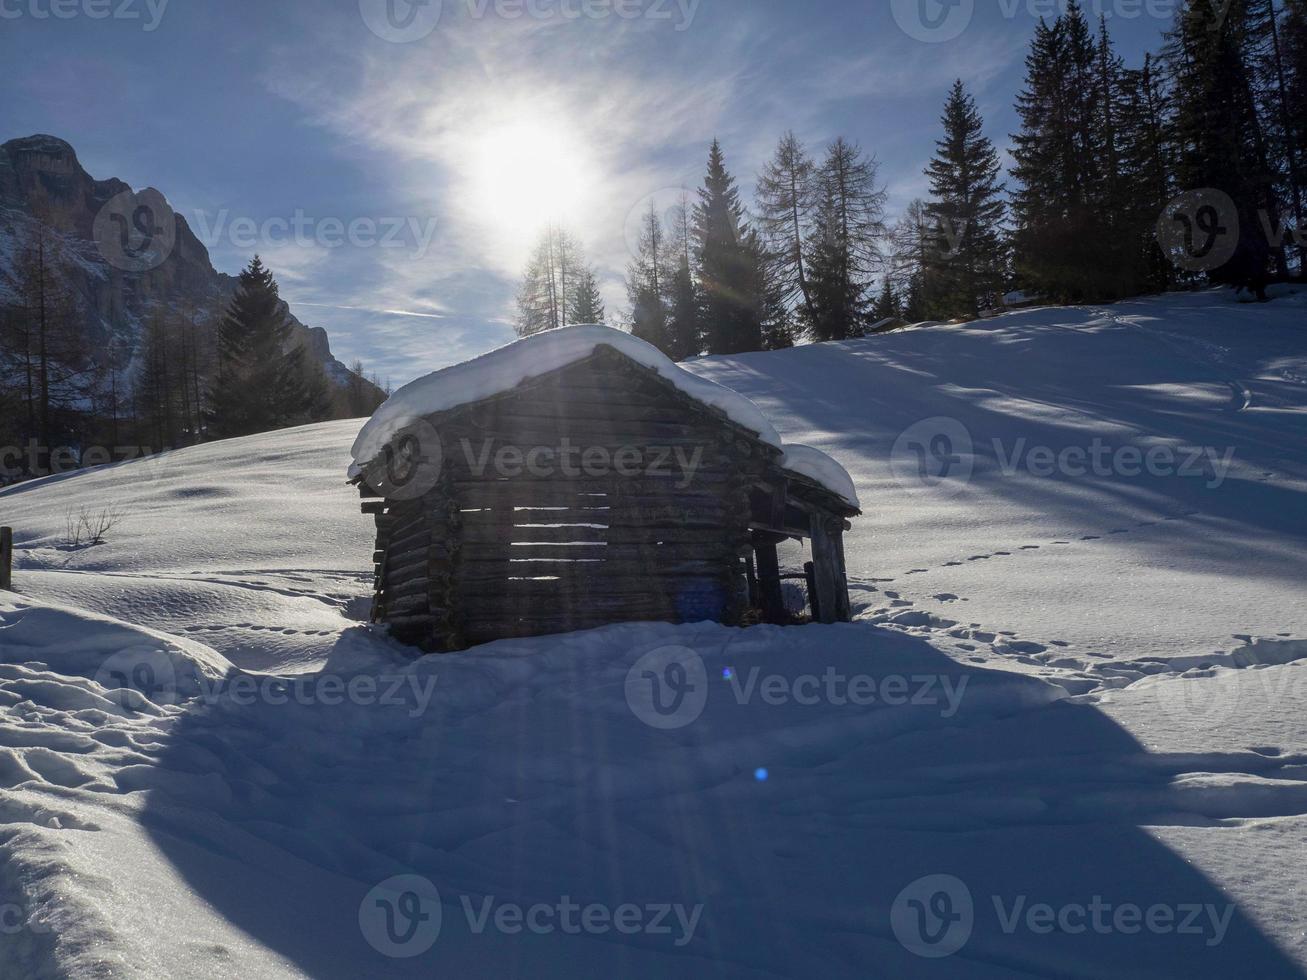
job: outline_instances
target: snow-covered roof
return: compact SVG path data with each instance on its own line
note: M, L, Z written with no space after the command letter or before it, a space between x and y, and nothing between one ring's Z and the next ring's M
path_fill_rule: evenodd
M789 453L796 449L795 463L782 465L819 483L857 507L852 481L840 465L830 457L807 447L784 447L780 435L753 402L737 392L686 371L653 346L624 331L604 325L590 324L569 326L532 335L465 362L436 371L401 387L379 408L361 430L352 447L351 479L360 476L363 466L375 458L396 433L418 419L486 399L591 356L600 345L608 345L657 374L694 400L722 411L733 422L757 434L761 441Z
M853 507L860 509L860 503L853 480L843 466L828 454L809 446L787 443L784 447L785 453L781 463L784 469L809 479L838 496Z

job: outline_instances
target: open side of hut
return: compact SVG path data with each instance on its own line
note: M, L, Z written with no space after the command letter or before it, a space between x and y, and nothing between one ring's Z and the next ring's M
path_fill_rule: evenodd
M842 540L848 518L860 514L851 481L835 461L809 447L786 447L754 405L739 394L685 372L644 342L605 326L581 326L549 331L412 383L381 407L357 438L351 475L376 522L374 622L386 623L395 637L428 651L453 651L496 639L564 632L625 621L788 622L776 545L790 537L811 542L812 559L804 569L812 617L823 622L847 621L850 615Z

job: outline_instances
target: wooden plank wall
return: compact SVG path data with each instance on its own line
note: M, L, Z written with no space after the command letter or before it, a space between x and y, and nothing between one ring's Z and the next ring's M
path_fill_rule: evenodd
M747 603L743 558L749 551L747 486L762 464L749 440L726 438L720 421L686 409L657 385L619 359L609 363L577 365L532 388L449 421L441 427L445 464L462 511L452 596L465 642L472 644L503 637L548 634L635 620L739 620ZM509 447L524 458L537 446L557 450L565 442L575 447L601 449L609 461L625 450L628 467L639 473L575 472L584 457L573 455L569 474L558 457L543 466L551 473L504 476L493 464L478 474L476 462ZM691 475L682 467L685 459L695 459L698 467Z
M398 640L432 651L450 651L501 638L550 634L640 620L741 622L752 605L745 571L757 548L757 593L769 621L784 621L774 542L795 533L812 535L814 604L823 622L849 618L841 539L843 520L809 504L788 503L775 452L614 352L601 354L481 404L431 420L439 432L442 463L438 484L416 500L372 500L363 507L377 519L374 621L387 623ZM545 469L534 473L524 465L534 451L565 446L601 450L611 462L624 451L629 472L587 470L578 451L569 461L583 471L566 473L561 459L535 456ZM506 458L518 472L509 475L495 460ZM751 532L760 517L770 532ZM364 497L379 495L363 486Z

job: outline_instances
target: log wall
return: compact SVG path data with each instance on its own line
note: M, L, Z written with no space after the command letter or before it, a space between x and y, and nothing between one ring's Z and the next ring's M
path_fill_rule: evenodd
M774 542L797 530L809 531L808 513L788 504L776 450L693 399L689 399L619 353L602 349L593 357L504 394L420 423L426 442L438 431L440 467L437 483L414 500L386 497L385 479L365 480L360 488L377 523L374 621L386 623L398 639L430 651L450 651L501 638L550 634L640 620L743 622L752 604L748 577L756 544L762 544L753 600L762 594L769 618L780 616ZM847 616L847 592L839 599L843 573L838 527L816 518L811 523L824 618ZM760 512L762 526L781 528L761 541L753 535Z

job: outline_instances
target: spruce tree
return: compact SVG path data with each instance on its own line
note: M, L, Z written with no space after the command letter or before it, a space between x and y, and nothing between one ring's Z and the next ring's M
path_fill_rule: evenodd
M271 430L321 419L326 411L322 401L324 388L318 386L311 370L305 366L305 348L292 342L291 322L271 272L256 255L239 277L236 292L218 329L218 365L209 402L209 433L222 438Z
M1232 199L1237 216L1238 236L1233 256L1222 266L1208 273L1212 281L1251 287L1261 294L1275 264L1284 272L1284 252L1267 240L1266 227L1279 228L1281 211L1266 131L1259 110L1253 70L1253 51L1258 39L1259 10L1249 6L1254 0L1232 0L1227 9L1213 8L1204 0L1187 0L1168 39L1164 54L1171 81L1177 151L1176 164L1177 182L1181 190L1216 189Z
M925 212L938 237L926 259L941 285L941 301L956 314L977 315L982 306L992 306L1001 292L1003 261L1001 225L1005 207L1002 197L1004 187L999 182L1000 166L996 149L983 132L983 123L974 101L959 79L951 90L943 114L944 137L937 142L937 151L927 170L932 197Z
M1096 112L1101 96L1096 67L1098 52L1082 10L1073 0L1066 13L1051 25L1040 19L1026 63L1028 77L1016 104L1022 130L1013 137L1014 176L1018 186L1012 200L1015 225L1013 240L1018 277L1032 291L1058 301L1081 302L1104 298L1102 286L1094 280L1108 236L1101 225L1102 186L1099 145L1101 130Z
M605 322L605 310L594 270L587 265L578 272L575 286L570 300L568 322L574 324L596 324Z
M723 151L715 139L710 148L707 172L693 216L694 250L702 299L703 324L707 348L710 353L735 353L762 349L762 299L757 292L759 251L751 245L745 214L734 179L727 171Z
M1298 276L1307 280L1307 0L1285 0L1285 8L1278 35L1279 55L1277 59L1281 77L1277 78L1277 85L1282 92L1282 111L1287 164L1298 239Z
M898 318L900 314L899 300L895 293L893 283L890 277L886 276L883 281L881 290L874 305L872 315L873 321L877 323Z
M1171 138L1162 79L1150 54L1145 56L1143 68L1123 70L1121 80L1122 103L1118 115L1117 133L1121 164L1119 221L1122 227L1121 246L1125 262L1132 271L1133 292L1158 292L1167 290L1175 284L1174 268L1163 253L1156 239L1157 220L1174 194Z

